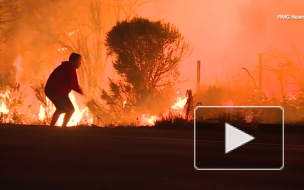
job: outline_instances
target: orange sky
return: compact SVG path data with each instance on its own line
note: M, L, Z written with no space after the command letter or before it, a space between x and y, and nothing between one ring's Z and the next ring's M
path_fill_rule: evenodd
M304 49L302 44L303 38L304 20L277 20L278 14L289 14L304 15L303 7L304 1L290 1L286 0L282 1L273 0L265 1L235 0L224 1L218 0L191 0L187 1L181 0L164 0L160 0L143 5L137 12L139 16L151 18L156 20L161 19L165 21L169 21L178 27L191 45L193 49L191 55L184 60L181 66L181 75L183 78L190 79L187 85L182 85L195 89L196 77L196 60L202 60L202 84L208 84L223 83L228 82L231 77L249 77L240 67L247 67L257 77L258 52L268 53L277 48L288 55L292 55L291 48L292 44L301 53Z

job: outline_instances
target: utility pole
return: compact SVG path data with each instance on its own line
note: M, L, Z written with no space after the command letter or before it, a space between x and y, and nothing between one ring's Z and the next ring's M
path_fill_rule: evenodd
M201 63L199 59L197 62L197 94L201 93L200 92L200 67Z

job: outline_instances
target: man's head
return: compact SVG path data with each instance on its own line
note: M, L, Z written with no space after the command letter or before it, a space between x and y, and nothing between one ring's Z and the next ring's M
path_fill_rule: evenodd
M72 53L69 58L69 61L76 69L80 67L81 63L81 55L76 53Z

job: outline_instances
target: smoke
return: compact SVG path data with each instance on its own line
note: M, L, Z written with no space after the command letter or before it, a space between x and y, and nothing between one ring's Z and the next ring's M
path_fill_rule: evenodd
M20 79L23 83L29 82L33 80L40 79L45 80L52 70L63 61L67 59L70 53L74 51L85 54L82 49L78 48L82 45L90 49L87 50L95 54L92 48L95 48L95 41L98 36L102 41L107 31L117 22L114 15L117 11L112 1L106 0L101 1L95 0L90 1L78 0L72 0L62 1L58 0L52 1L26 0L16 0L11 2L19 8L14 11L18 11L18 17L14 18L15 22L11 23L12 30L7 32L8 39L6 43L1 45L1 51L2 59L7 61L0 63L1 67L5 66L6 72L11 72L16 74L17 70L13 66L14 61L19 55L22 59L21 66L23 69ZM88 35L95 32L96 38L92 39L93 37ZM105 53L104 49L100 49L100 53L104 55ZM98 10L100 14L94 15ZM95 18L100 16L100 20ZM9 10L13 12L13 8ZM97 34L97 30L101 32Z
M14 70L9 68L8 72L13 72L20 76L18 82L29 82L35 79L45 79L45 75L56 65L56 60L59 56L56 51L56 47L54 43L54 38L51 34L55 35L65 29L61 26L68 26L68 23L65 24L61 23L61 17L65 11L64 7L72 7L68 0L65 6L57 1L42 2L33 0L21 1L12 1L18 5L18 16L13 24L13 30L8 34L9 38L6 45L3 49L3 57L10 61L11 66L13 64L13 60L20 56L22 59L19 67L23 68L22 73L17 73L18 69ZM64 11L59 14L60 10Z
M250 70L253 75L257 78L258 53L263 53L265 58L264 63L270 58L266 56L275 49L279 49L285 54L292 57L294 53L292 47L303 53L303 47L301 43L304 20L277 20L278 14L294 14L299 15L303 14L300 7L303 7L304 2L294 0L292 1L283 0L279 1L272 0L268 1L235 0L229 1L186 1L178 0L173 2L166 0L157 3L146 5L142 8L140 13L145 16L157 19L163 19L176 25L182 32L193 47L193 52L188 58L184 60L181 66L181 74L188 82L179 86L184 89L188 87L195 88L196 78L196 61L201 59L202 65L201 80L203 85L217 84L218 85L231 85L235 81L241 81L242 84L251 86L251 81L246 73L240 68L244 67Z
M240 76L248 82L248 77L240 68L245 67L255 72L258 61L258 53L266 53L279 49L287 54L292 54L292 46L300 52L304 52L301 44L303 25L304 20L277 20L278 14L290 14L302 15L301 8L304 4L302 1L273 0L267 1L241 1L237 0L224 2L220 1L184 1L180 0L174 1L166 0L162 1L153 1L138 7L137 15L154 19L162 19L170 22L179 28L193 48L192 54L184 60L181 66L181 75L187 82L178 86L184 90L188 87L195 88L196 60L202 60L202 83L206 85L210 84L231 82L232 78ZM45 2L35 0L15 1L19 15L17 21L13 23L13 31L10 31L9 39L2 49L2 57L5 61L0 64L6 71L11 72L14 68L12 63L18 56L22 57L22 68L24 68L21 79L25 81L30 81L39 76L45 79L52 69L67 57L71 50L63 51L57 51L61 48L64 50L66 44L59 45L63 34L67 34L76 30L80 23L88 23L90 16L89 4L94 1L73 0L61 1L57 0ZM116 1L100 0L101 8L103 33L100 38L103 39L105 34L116 22L118 15L123 13L118 11ZM112 74L110 61L108 59L106 73ZM120 19L126 18L121 14Z

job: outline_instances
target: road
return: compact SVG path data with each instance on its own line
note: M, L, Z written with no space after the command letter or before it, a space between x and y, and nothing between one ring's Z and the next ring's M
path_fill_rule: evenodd
M285 134L285 168L281 171L198 171L194 169L194 155L193 130L189 129L128 128L121 128L111 129L83 127L73 128L54 128L43 126L0 126L0 189L304 189L304 149L303 134ZM206 146L217 146L217 142L206 139ZM212 149L207 156L213 156ZM252 156L245 159L254 159Z

